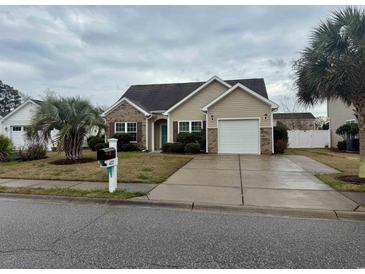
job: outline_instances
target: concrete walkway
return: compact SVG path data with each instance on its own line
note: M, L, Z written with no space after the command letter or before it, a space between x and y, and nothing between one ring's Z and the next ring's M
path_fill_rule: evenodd
M33 180L11 179L0 179L0 186L15 187L20 187L43 188L64 188L84 190L107 189L109 184L105 182L96 182L68 181L46 180ZM147 193L157 186L157 184L137 183L118 183L118 189L122 189L126 190L130 192L145 192Z
M354 210L359 205L323 183L313 175L317 173L333 173L338 171L304 156L276 156L220 155L199 155L174 174L164 183L158 186L148 194L148 198L152 200L179 201L199 203L269 207L328 210Z

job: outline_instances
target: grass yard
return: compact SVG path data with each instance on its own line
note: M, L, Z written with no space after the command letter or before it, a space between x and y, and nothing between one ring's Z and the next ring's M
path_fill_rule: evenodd
M139 192L128 192L124 190L118 189L111 193L106 189L98 190L81 190L66 188L52 188L48 189L42 188L28 188L18 187L20 188L12 187L8 187L0 186L0 193L10 193L21 194L44 195L64 196L73 197L77 197L100 198L110 198L123 200L124 199L128 199L145 195L145 193Z
M324 149L287 149L285 153L287 155L301 155L306 156L329 166L341 171L341 173L329 174L317 174L316 176L324 182L336 189L342 191L358 191L365 192L365 184L354 184L342 181L338 177L345 175L358 175L359 164L360 158L359 154L351 153L338 152L322 148Z
M22 162L20 161L15 161L4 163L0 163L0 178L31 179L57 180L80 181L108 181L106 170L99 167L99 165L96 161L87 163L68 165L58 165L50 164L53 160L63 159L65 155L55 152L48 152L48 158L40 160ZM118 173L118 182L131 182L158 183L162 182L182 166L192 159L192 156L182 155L169 155L154 153L132 152L122 152L118 154L119 158ZM83 157L87 157L96 158L96 153L88 150L83 150Z

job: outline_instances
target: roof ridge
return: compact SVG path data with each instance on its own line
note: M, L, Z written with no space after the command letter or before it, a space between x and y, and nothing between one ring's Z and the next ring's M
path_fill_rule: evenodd
M143 84L139 84L131 85L132 86L145 86L162 85L169 85L186 84L193 84L204 83L208 81L190 81L188 82L178 82L160 83ZM223 81L238 81L247 80L264 80L263 76L258 78L247 78L229 79L223 79Z

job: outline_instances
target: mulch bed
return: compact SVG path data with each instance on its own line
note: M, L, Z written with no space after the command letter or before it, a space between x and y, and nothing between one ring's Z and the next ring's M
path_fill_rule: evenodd
M66 165L79 164L93 162L97 161L93 158L81 158L81 159L74 161L67 159L60 159L53 161L49 162L50 164L59 165Z
M361 184L365 184L365 178L361 178L357 176L351 175L347 175L343 176L340 176L337 178L345 182L359 185Z

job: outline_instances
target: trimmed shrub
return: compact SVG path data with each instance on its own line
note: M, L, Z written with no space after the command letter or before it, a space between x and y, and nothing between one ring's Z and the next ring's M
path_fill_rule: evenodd
M128 144L132 141L132 137L128 134L124 133L120 134L116 134L111 137L118 139L117 144L118 151L122 151L122 147L123 145Z
M175 142L177 143L172 143L171 146L171 151L169 152L174 153L184 153L185 149L185 148L184 144L180 142Z
M189 143L185 145L185 152L188 153L196 154L199 153L201 148L200 149L200 144L198 143Z
M109 146L109 144L107 143L99 143L95 145L95 151L100 150L98 149L108 148Z
M347 142L345 141L339 141L337 144L337 148L341 151L346 151L347 149Z
M97 144L104 143L105 141L105 136L90 136L87 140L88 146L90 150L95 151L97 150L96 147Z
M13 151L12 147L12 143L10 139L2 135L0 135L0 161L9 161L11 158Z
M287 148L288 144L284 139L280 139L276 141L274 145L274 153L277 154L283 154Z
M25 149L23 149L19 150L19 159L23 161L27 161L43 159L46 158L47 151L45 146L40 144L31 144Z
M171 153L171 148L173 143L165 143L164 145L163 143L161 150L162 148L162 152L167 153Z
M202 132L192 132L194 133L183 132L179 133L177 137L177 142L180 142L184 144L184 146L185 146L190 143L199 143L200 147L200 151L201 150L205 151L206 147L206 132L203 128L201 131Z
M179 142L185 145L189 143L194 143L198 141L199 137L198 134L200 133L192 133L184 132L180 132L177 137L177 142Z
M282 154L287 149L288 145L288 136L287 127L283 124L278 122L277 124L278 125L274 127L274 153L277 154Z
M124 144L121 146L121 150L119 151L137 151L140 149L134 144L128 143L130 144Z

